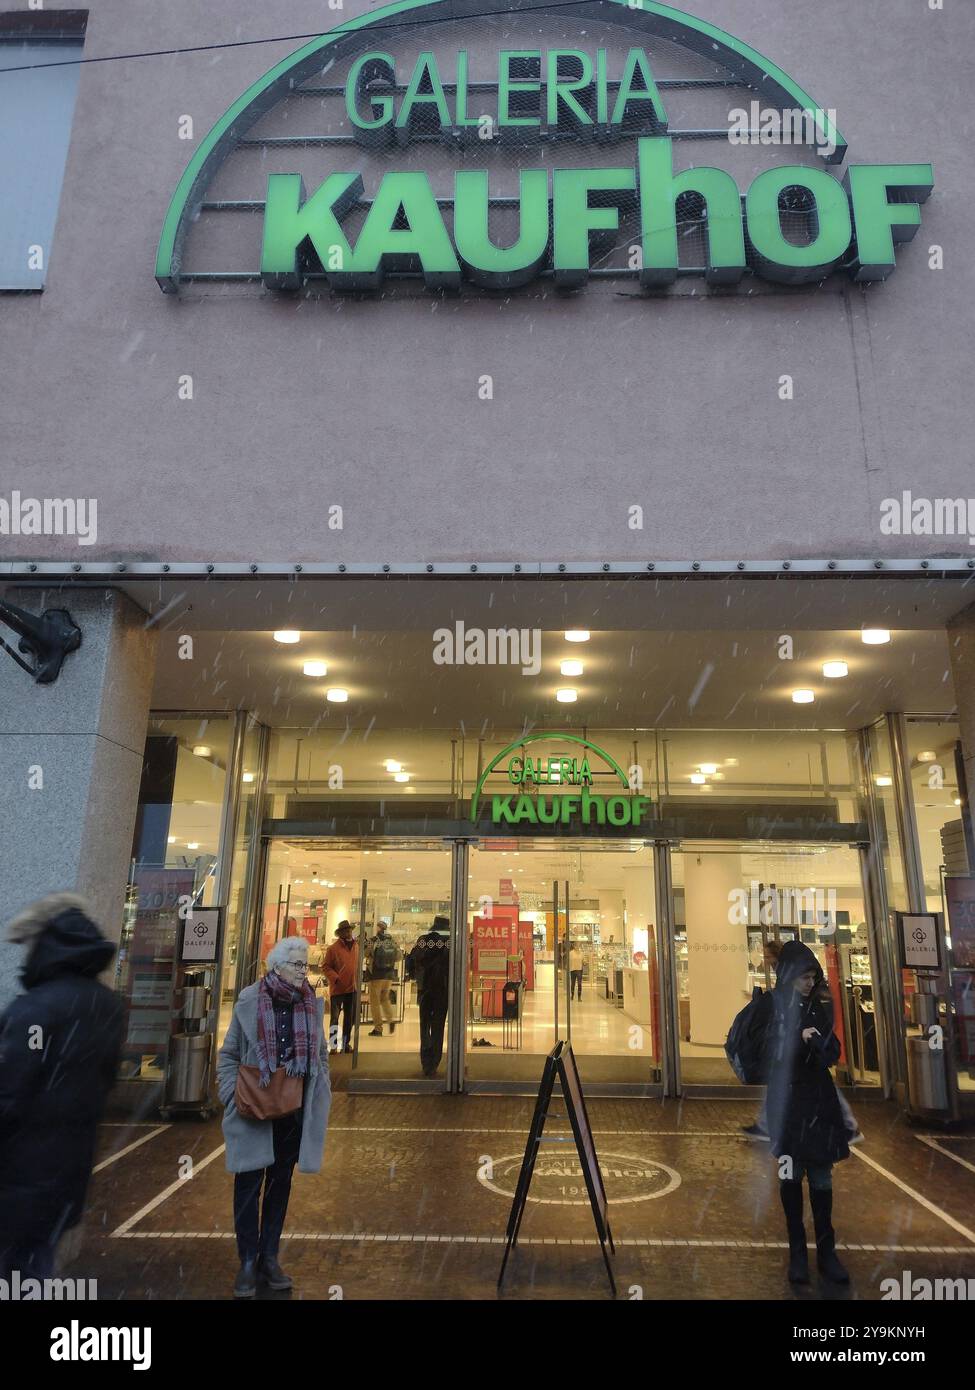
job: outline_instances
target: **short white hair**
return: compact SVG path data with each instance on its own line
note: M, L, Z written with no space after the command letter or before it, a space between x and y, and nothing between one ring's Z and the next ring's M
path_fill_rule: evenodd
M266 960L268 970L275 970L278 964L300 957L307 960L308 952L308 942L304 937L290 936L282 939L275 943L268 953Z

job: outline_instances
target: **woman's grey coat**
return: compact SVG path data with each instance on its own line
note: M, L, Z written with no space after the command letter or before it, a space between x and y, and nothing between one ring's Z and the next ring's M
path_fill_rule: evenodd
M219 1099L225 1108L222 1127L226 1143L226 1164L228 1171L235 1173L267 1168L274 1162L272 1122L247 1119L238 1114L234 1101L238 1065L258 1066L258 984L252 984L241 991L235 1006L232 1021L217 1060L217 1086ZM320 1172L331 1096L327 1051L323 1027L324 1001L316 997L319 1048L309 1047L309 1073L305 1079L298 1171L308 1173Z

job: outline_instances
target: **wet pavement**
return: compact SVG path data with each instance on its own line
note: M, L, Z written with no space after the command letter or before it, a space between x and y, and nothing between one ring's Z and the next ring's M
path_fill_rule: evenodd
M607 1190L616 1254L613 1264L620 1298L800 1300L880 1298L883 1278L975 1279L975 1132L944 1134L907 1125L893 1105L875 1102L856 1107L866 1139L834 1173L834 1218L840 1250L853 1278L848 1290L814 1283L798 1292L787 1284L785 1232L768 1145L745 1138L739 1127L754 1119L754 1103L735 1100L592 1100L588 1105ZM280 1258L295 1282L294 1299L494 1299L508 1216L533 1105L529 1099L476 1096L365 1096L335 1095L321 1174L296 1175ZM225 1169L219 1120L173 1121L104 1126L81 1252L64 1273L98 1280L98 1298L227 1299L237 1267L232 1224L232 1178ZM539 1159L517 1249L510 1260L502 1298L608 1299L609 1288L573 1144L547 1144ZM569 1132L557 1113L545 1131L552 1136Z

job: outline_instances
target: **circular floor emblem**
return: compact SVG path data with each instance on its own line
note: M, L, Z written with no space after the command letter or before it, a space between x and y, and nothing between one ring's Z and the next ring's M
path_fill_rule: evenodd
M682 1181L679 1173L661 1162L642 1156L601 1153L600 1164L608 1199L611 1204L640 1202L665 1196L676 1189ZM538 1155L527 1201L542 1204L588 1205L589 1199L577 1153L543 1153ZM489 1190L510 1198L514 1196L523 1154L498 1157L489 1168L485 1162L478 1170L478 1180Z

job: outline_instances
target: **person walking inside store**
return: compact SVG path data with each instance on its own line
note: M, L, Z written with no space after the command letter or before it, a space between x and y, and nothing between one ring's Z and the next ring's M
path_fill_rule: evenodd
M351 1040L355 1017L358 959L358 948L351 923L343 919L335 930L336 939L328 948L323 959L323 971L329 985L330 997L330 1015L329 1038L332 1052L352 1051ZM338 1025L340 1014L342 1019L341 1032Z
M398 964L401 954L400 949L388 932L388 922L382 918L378 923L376 933L366 948L365 964L368 975L371 1014L373 1025L370 1036L382 1036L384 1021L388 1024L390 1036L394 1033L396 1025L396 1010L391 1001L390 995L398 977Z
M416 980L420 1028L420 1059L424 1076L433 1077L436 1073L442 1057L444 1032L448 1006L449 920L446 916L435 916L430 931L420 936L406 959L406 978Z
M778 1163L779 1193L786 1219L790 1253L788 1276L791 1283L808 1283L809 1275L806 1233L803 1217L803 1177L807 1179L814 1226L819 1274L837 1284L849 1283L849 1275L835 1253L835 1235L832 1223L832 1167L849 1156L848 1131L830 1070L840 1056L840 1046L819 993L824 975L814 953L804 944L793 940L784 944L778 958L772 1013L765 1039L765 1060L767 1079L767 1118L771 1151Z
M53 1277L56 1247L63 1234L80 1223L93 1164L98 1123L116 1076L124 1029L124 1009L118 996L98 980L117 950L95 925L89 904L72 893L55 893L40 900L9 923L6 940L25 947L20 976L24 991L13 999L0 1020L0 1277L8 1281L13 1271L41 1281Z
M240 1266L232 1292L237 1299L254 1298L259 1280L275 1291L290 1290L293 1282L279 1264L279 1246L289 1201L295 1164L303 1174L320 1172L331 1096L327 1052L323 1030L324 1004L308 982L308 943L301 937L285 937L268 952L266 976L242 990L235 1005L231 1025L217 1058L217 1090L225 1109L223 1120L227 1169L234 1174L234 1221Z
M576 996L576 991L580 1002L582 997L583 959L582 953L576 941L570 942L569 959L570 985L570 999Z

